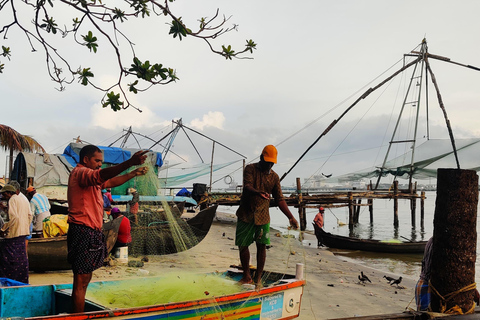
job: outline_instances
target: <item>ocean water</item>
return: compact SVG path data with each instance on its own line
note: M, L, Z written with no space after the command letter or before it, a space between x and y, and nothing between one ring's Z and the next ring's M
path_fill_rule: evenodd
M368 207L361 207L358 225L352 231L360 238L368 238L381 240L396 239L404 241L408 239L417 241L429 239L433 234L433 220L434 216L436 191L426 192L424 226L422 227L420 221L420 201L417 199L417 208L415 226L412 226L410 206L410 201L399 199L398 203L399 215L399 226L396 232L393 223L393 200L379 199L374 199L373 226L370 225L370 217ZM407 255L375 253L332 249L328 249L344 259L382 271L409 278L417 279L420 273L422 254ZM325 209L325 220L324 229L328 232L344 236L349 236L349 230L348 225L340 225L344 223L348 224L348 207ZM270 208L271 222L271 227L287 233L288 220L278 208ZM307 230L313 231L312 223L318 209L307 209L306 215L307 219ZM477 259L476 268L476 282L480 282L480 264ZM219 211L235 213L236 207L222 207ZM290 207L291 211L298 220L298 209ZM477 243L477 257L480 250L480 243ZM477 214L477 230L480 222Z

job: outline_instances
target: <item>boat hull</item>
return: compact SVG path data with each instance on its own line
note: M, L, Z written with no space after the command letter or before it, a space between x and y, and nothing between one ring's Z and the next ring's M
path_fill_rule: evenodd
M386 242L375 240L359 239L335 235L329 233L318 227L314 224L315 231L318 241L330 248L353 250L357 250L373 252L388 253L411 254L423 254L427 241L413 242L401 242L397 243L393 242Z
M133 255L147 254L156 255L162 255L174 253L184 250L188 250L202 241L207 234L210 228L216 213L217 206L212 206L201 211L194 217L187 222L196 238L196 241L189 242L186 247L178 248L170 235L171 231L169 228L162 231L166 233L162 246L155 246L149 245L144 239L150 237L150 232L158 232L159 227L132 227L132 237L134 240L129 246L129 252ZM33 238L29 240L27 250L29 262L29 270L37 272L68 270L71 266L67 260L68 250L66 236L62 236L51 238ZM118 234L118 230L121 220L117 219L104 224L104 232L107 243L107 251L110 252L115 244ZM143 241L142 249L139 249L138 243Z
M240 289L238 293L202 299L130 308L118 308L112 309L90 301L86 301L86 312L78 314L70 314L71 299L70 295L72 284L56 285L11 287L0 288L0 317L20 317L28 319L58 319L72 320L100 318L131 319L259 319L291 319L299 316L301 302L305 280L296 279L295 276L278 274L280 279L259 290L251 289ZM89 290L98 285L108 291L113 284L128 280L118 280L114 281L92 282L89 286ZM231 269L222 274L232 281L238 281L242 274L240 269ZM155 277L147 279L154 281Z
M67 240L67 236L58 236L60 237L44 238L33 238L28 241L27 252L29 264L29 270L32 271L39 272L65 270L71 269L71 265L67 262L68 251ZM115 219L115 220L105 223L103 227L103 232L105 236L107 248L107 252L111 251L116 241L121 220L122 219Z

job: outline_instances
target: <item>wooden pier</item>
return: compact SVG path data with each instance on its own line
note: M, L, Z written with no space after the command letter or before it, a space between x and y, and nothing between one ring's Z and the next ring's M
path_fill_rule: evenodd
M393 225L397 228L399 223L398 214L398 199L405 199L410 201L411 217L412 226L415 226L417 206L417 200L420 200L420 221L422 228L424 225L424 211L425 191L418 193L416 189L416 183L410 185L410 189L398 189L398 181L395 181L390 189L380 190L370 190L371 186L366 190L319 192L311 195L307 192L303 192L300 188L299 178L297 178L297 191L284 198L288 206L298 208L300 229L305 231L307 222L306 219L306 208L317 208L321 206L325 208L331 208L348 207L349 215L349 226L351 227L359 221L359 216L361 207L369 207L370 223L373 223L374 217L374 199L386 199L393 200ZM239 206L241 193L209 193L207 201L212 204L231 206ZM275 206L273 198L270 206Z

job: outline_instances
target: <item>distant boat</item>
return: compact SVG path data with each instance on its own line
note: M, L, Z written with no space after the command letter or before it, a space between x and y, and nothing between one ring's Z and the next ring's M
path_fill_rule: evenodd
M318 241L330 248L353 250L357 250L373 252L408 254L423 254L427 241L411 242L392 242L377 240L360 239L336 235L327 232L313 224Z

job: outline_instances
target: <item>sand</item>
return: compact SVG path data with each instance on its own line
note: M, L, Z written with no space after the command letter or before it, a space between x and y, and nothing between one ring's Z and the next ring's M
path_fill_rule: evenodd
M415 279L403 279L400 287L390 286L383 277L385 275L397 278L398 275L390 274L355 264L333 255L328 249L302 245L300 241L282 236L276 230L271 230L272 247L268 249L265 270L294 274L297 262L305 264L305 275L307 282L301 304L300 319L331 319L347 317L403 312L407 307L415 308L414 295ZM92 281L109 280L124 278L150 276L158 276L166 273L190 271L195 272L225 271L232 264L239 265L238 248L234 245L235 229L235 218L229 214L217 213L217 218L208 234L202 242L186 252L165 256L151 256L142 268L134 268L121 264L100 268L93 273ZM72 271L61 271L63 272L30 273L30 284L49 284L72 283ZM359 283L358 276L362 270L372 282L364 284ZM305 239L316 245L316 237L311 234L304 234ZM251 246L252 265L256 264L255 256L256 252L255 246ZM129 257L130 260L140 260L140 258Z

